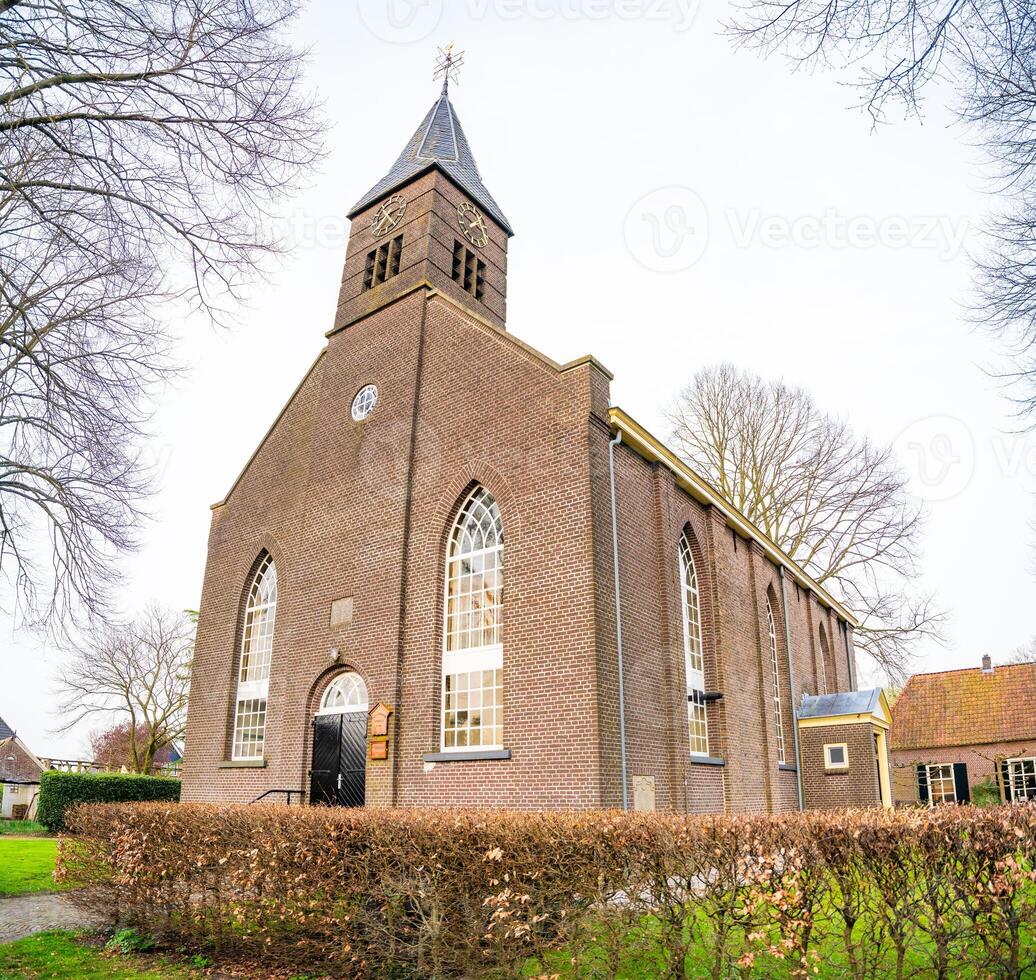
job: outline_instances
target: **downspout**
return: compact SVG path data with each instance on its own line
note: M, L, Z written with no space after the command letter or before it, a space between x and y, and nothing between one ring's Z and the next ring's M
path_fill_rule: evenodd
M625 724L624 679L624 667L622 637L620 576L615 473L614 449L622 440L621 429L609 443L609 459L614 581L617 652L620 750L622 785L622 806L624 811L629 809Z
M791 636L786 584L785 569L783 564L778 566L782 593L782 600L786 647L788 659L788 670L793 721L793 729L796 769L796 775L798 806L800 812L804 810L799 731L798 724L798 711L796 699Z

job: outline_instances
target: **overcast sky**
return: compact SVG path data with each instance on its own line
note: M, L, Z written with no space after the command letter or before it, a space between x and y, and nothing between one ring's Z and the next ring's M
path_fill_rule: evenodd
M880 442L894 442L928 511L923 582L951 613L947 647L926 647L920 670L977 665L983 652L1001 659L1036 633L1033 593L1036 439L1010 434L1009 404L984 370L996 364L997 344L969 327L960 309L969 289L969 256L990 206L982 157L931 91L926 116L873 130L841 78L828 74L793 73L784 62L733 49L716 20L728 6L669 0L449 0L340 3L312 0L297 30L312 49L309 78L327 104L329 157L281 218L293 247L268 282L255 288L235 330L219 333L201 324L180 324L186 378L161 402L152 450L162 481L140 552L127 562L126 612L155 599L175 608L198 608L211 504L222 497L319 350L333 319L351 205L384 174L438 94L431 77L437 44L452 40L466 51L466 66L452 97L487 185L516 229L510 248L508 329L559 362L592 352L615 373L613 400L662 436L662 409L701 366L726 360L809 389L819 405ZM86 730L56 736L52 689L62 653L14 632L8 622L1 633L0 713L40 755L80 757L85 752Z

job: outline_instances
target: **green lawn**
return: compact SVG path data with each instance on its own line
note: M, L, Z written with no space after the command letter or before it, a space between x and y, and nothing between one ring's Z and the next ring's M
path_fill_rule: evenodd
M203 976L200 972L171 964L159 959L106 953L99 949L79 943L72 934L65 932L45 932L8 944L0 945L0 977L4 980L111 980L180 980Z
M57 842L54 838L22 838L0 837L0 895L6 895L59 890L59 886L53 881L52 875L55 865Z
M46 834L47 832L45 827L37 822L28 820L12 820L6 819L0 821L0 836L5 835L31 835Z

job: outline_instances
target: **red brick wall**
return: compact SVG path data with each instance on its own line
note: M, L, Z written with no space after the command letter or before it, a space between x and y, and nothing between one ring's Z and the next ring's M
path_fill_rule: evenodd
M995 743L982 745L896 750L892 752L892 764L896 770L907 770L907 772L897 772L897 801L908 802L916 799L915 774L917 764L953 763L964 762L967 766L969 785L973 786L988 778L995 778L996 759L1036 757L1036 734L1032 740Z

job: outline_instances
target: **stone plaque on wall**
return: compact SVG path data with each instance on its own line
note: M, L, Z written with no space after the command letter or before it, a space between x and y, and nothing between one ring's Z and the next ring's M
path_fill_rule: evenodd
M649 775L633 776L633 796L634 810L641 811L652 811L656 810L655 797L655 777Z
M350 596L337 599L331 603L330 618L330 624L333 628L351 624L353 616L353 597Z

